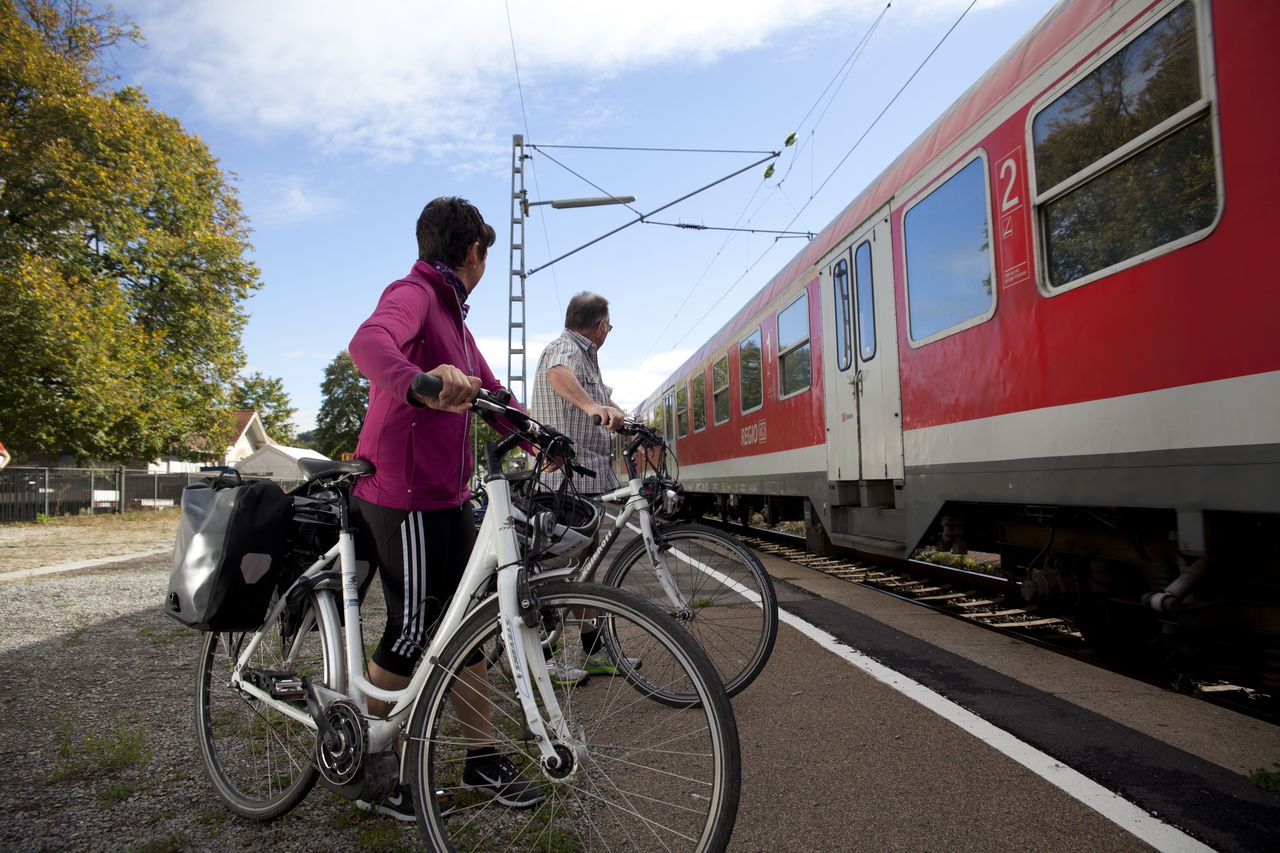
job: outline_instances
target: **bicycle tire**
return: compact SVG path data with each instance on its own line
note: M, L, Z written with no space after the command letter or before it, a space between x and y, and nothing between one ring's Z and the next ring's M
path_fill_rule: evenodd
M538 785L546 798L530 809L509 808L464 786L465 740L456 709L466 698L453 699L454 687L476 674L465 667L482 653L492 661L501 630L498 603L491 601L469 617L434 665L409 724L406 763L420 828L429 848L438 850L573 849L652 849L718 851L727 848L737 811L741 773L739 745L732 707L705 653L667 616L643 598L592 583L550 582L535 587L544 624L564 619L574 629L575 614L590 608L598 624L621 639L651 677L688 682L680 690L698 696L698 702L675 709L652 701L625 679L594 676L579 685L554 687L573 738L573 772L563 779L544 771L524 718L505 659L488 667L486 678L495 746L516 764L522 780ZM454 810L441 817L439 791L452 795ZM571 657L583 653L567 643L560 653ZM567 630L564 636L578 638L578 630Z
M768 663L778 634L778 603L772 581L757 557L731 536L699 524L679 523L661 526L654 531L661 544L666 543L667 567L690 607L681 612L674 608L649 564L648 553L642 537L635 537L612 562L602 581L607 586L629 590L648 599L676 617L706 651L732 698L752 683Z
M301 802L317 781L318 771L314 762L315 731L230 685L230 676L235 659L255 632L211 632L205 635L198 667L195 711L197 734L203 767L217 794L232 811L246 818L267 821L281 816ZM318 618L313 596L308 596L299 609L286 609L269 625L250 665L256 670L291 671L333 684L338 661L331 660L325 635L331 628ZM298 707L305 707L304 699L293 700Z

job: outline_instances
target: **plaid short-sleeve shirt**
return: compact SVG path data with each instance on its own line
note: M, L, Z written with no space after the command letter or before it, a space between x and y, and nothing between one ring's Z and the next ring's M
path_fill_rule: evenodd
M568 367L591 399L602 405L609 405L613 389L603 383L598 362L598 348L585 337L566 328L562 334L545 348L540 358L532 389L530 411L534 418L561 431L574 441L578 464L596 472L595 478L573 474L573 486L582 494L598 494L616 489L619 484L611 468L611 435L605 427L594 424L589 416L553 392L548 379L548 371L559 364ZM562 474L556 472L545 476L544 481L552 487L560 485Z

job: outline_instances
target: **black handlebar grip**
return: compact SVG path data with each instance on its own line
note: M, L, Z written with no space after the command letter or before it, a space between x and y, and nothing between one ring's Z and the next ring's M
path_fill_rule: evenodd
M438 397L443 387L443 381L438 377L425 373L418 373L414 378L411 384L411 389L416 395L427 398L433 398Z
M602 418L598 414L592 416L593 424L599 426L602 422Z

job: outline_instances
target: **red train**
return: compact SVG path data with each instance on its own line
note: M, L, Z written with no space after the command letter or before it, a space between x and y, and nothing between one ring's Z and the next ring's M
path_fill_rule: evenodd
M1231 679L1280 689L1280 288L1271 242L1280 240L1277 132L1280 128L1280 3L1193 0L1063 0L643 404L640 410L675 442L690 503L703 512L804 519L811 546L907 557L923 546L998 553L1001 572L1022 582L1024 597L1046 610L1070 612L1100 647L1130 653L1156 646Z

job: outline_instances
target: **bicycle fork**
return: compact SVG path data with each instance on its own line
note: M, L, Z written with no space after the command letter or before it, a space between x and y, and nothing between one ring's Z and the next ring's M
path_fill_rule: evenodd
M679 620L684 621L692 618L693 612L686 601L670 572L658 544L658 538L655 534L651 515L646 509L639 512L639 520L642 531L642 537L649 559L651 568L674 610L673 615Z

